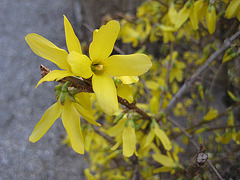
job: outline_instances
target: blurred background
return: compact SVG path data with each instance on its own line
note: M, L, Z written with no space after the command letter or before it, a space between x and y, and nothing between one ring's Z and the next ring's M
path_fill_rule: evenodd
M63 15L65 14L73 25L75 25L74 8L79 8L78 1L66 0L51 1L47 0L0 0L0 52L1 56L0 61L0 87L1 91L0 96L0 179L19 179L80 179L83 175L83 170L86 166L83 158L71 149L61 144L62 138L66 133L59 118L42 139L34 144L28 141L29 136L45 111L49 107L56 101L54 98L54 83L45 83L35 90L35 86L41 77L39 66L43 64L51 69L55 68L54 64L35 55L27 44L24 38L28 34L33 32L41 35L48 39L61 48L66 48L63 21ZM81 18L81 13L77 16ZM80 8L77 12L80 13Z

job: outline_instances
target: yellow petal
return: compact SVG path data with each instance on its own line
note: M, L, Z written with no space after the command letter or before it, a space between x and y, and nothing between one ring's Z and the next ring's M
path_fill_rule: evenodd
M177 17L177 12L175 8L175 5L173 4L171 4L169 9L168 12L168 16L171 23L174 24Z
M178 29L177 28L169 26L167 26L162 24L158 26L162 31L173 32L174 32Z
M232 0L229 5L225 13L225 17L229 19L235 16L236 13L239 13L240 9L240 0Z
M196 11L198 20L202 20L202 19L205 15L207 10L208 4L208 2L206 2L203 0L199 0L195 2L194 5L194 11Z
M215 30L216 22L216 11L214 6L212 6L207 10L206 14L207 28L210 34L213 34Z
M181 27L184 22L187 21L188 18L190 14L190 8L187 8L186 4L179 12L175 21L175 28L177 28L177 29Z
M159 128L160 127L156 124L154 128L155 134L161 141L163 145L166 150L170 150L172 148L172 144L165 132Z
M79 114L73 105L73 102L69 102L71 103L66 103L63 105L62 116L62 121L65 128L70 139L73 150L77 152L77 153L84 154L84 141L80 125L80 119Z
M115 85L111 77L107 75L102 75L96 76L98 75L93 75L92 80L93 91L94 91L96 95L97 101L102 110L109 115L111 115L115 113L118 109L118 106L117 93Z
M104 65L105 69L105 73L106 73L113 76L138 76L143 74L149 70L149 69L152 65L151 61L147 55L138 53L137 54L125 55L114 55L109 57Z
M160 154L156 153L158 154L153 154L153 159L161 164L165 166L172 167L174 166L174 161L172 159L165 155Z
M86 176L88 180L96 180L98 179L94 177L91 173L89 169L85 169L84 171L85 175Z
M168 172L171 171L173 168L172 167L164 166L153 170L153 173Z
M91 60L98 61L102 61L106 59L112 52L114 45L120 30L120 26L118 22L118 21L113 20L104 25L96 32L94 34L93 40L89 48L89 52Z
M122 134L120 134L114 139L116 140L116 144L110 149L113 151L114 151L118 148L122 141Z
M124 118L120 120L119 120L117 124L109 129L107 132L108 135L112 137L116 136L122 132L125 126L126 119Z
M33 143L37 141L45 134L55 121L59 116L60 118L60 106L61 106L59 102L58 102L54 104L49 108L46 111L43 115L41 119L37 124L34 129L30 137L29 136L29 141L33 142Z
M67 60L71 67L71 71L72 71L74 75L83 77L84 78L90 78L92 76L91 63L92 63L90 59L85 55L80 54L74 51L73 51L68 55Z
M73 50L74 51L78 53L82 54L82 52L79 40L78 39L74 32L74 31L70 23L64 14L64 24L65 32L66 42L68 49L68 50L70 54Z
M147 135L146 142L144 146L144 148L148 147L152 142L155 136L155 132L151 129L150 133Z
M237 19L240 21L240 9L236 14Z
M75 99L77 102L79 104L84 108L90 111L91 113L92 111L92 105L90 99L90 93L80 92L82 93L79 93L75 95Z
M208 112L203 118L205 121L210 121L217 117L218 115L218 110L217 110L212 107L210 107L210 109Z
M122 76L118 77L123 83L124 84L130 84L138 82L139 80L138 76Z
M68 53L65 50L61 49L54 45L54 44L38 34L32 33L33 34L28 34L25 38L26 41L34 53L41 57L51 61L56 64L59 68L64 69L69 69L69 66L67 62L67 57Z
M121 85L117 88L117 94L121 97L125 99L130 103L134 102L133 101L133 96L132 89L129 85L123 84Z
M57 81L65 77L69 76L73 76L73 75L70 71L64 70L55 70L51 71L39 81L35 88L37 88L42 82L49 81Z
M123 155L127 157L128 157L132 156L135 151L136 145L136 141L135 128L131 122L129 122L127 127L124 128L122 137L123 145Z
M193 29L193 30L197 30L198 28L198 16L197 11L198 13L197 6L195 8L195 5L192 9L191 7L190 16L189 16Z
M82 117L90 123L95 124L93 125L101 126L100 124L96 122L92 113L86 109L84 108L80 105L76 103L74 103L75 108L76 108Z
M160 98L156 96L153 96L150 101L150 109L153 114L158 114L159 108Z

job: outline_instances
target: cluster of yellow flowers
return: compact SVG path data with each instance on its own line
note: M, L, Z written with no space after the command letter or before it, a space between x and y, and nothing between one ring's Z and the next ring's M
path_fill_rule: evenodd
M74 32L72 27L67 18L64 15L64 22L66 41L68 52L59 48L49 41L41 36L36 34L28 34L25 39L34 53L56 64L56 65L63 70L55 70L51 71L38 82L37 86L46 81L57 81L69 76L80 77L86 79L92 78L92 87L99 106L104 112L110 115L114 114L118 109L117 90L112 77L118 77L128 84L136 81L136 78L130 76L138 76L148 71L152 64L148 56L140 53L128 55L109 55L111 54L120 29L120 25L117 21L113 20L102 26L99 30L95 30L93 34L93 40L89 48L89 53L90 59L85 55L82 54L80 43ZM59 88L61 89L57 97L58 101L45 112L42 118L36 126L32 134L29 139L32 142L36 142L43 136L58 117L61 117L64 126L70 138L73 149L80 154L84 154L84 142L81 130L80 119L79 115L83 116L86 120L95 125L100 125L95 120L92 111L92 107L90 103L90 95L85 93L71 94L68 84L66 84ZM123 85L118 87L119 95L131 101L131 97L129 87Z
M55 88L57 102L48 109L37 124L29 138L30 142L36 142L44 135L55 121L60 117L68 135L63 142L72 147L77 153L82 154L87 150L90 161L90 167L84 171L89 180L104 179L129 179L134 176L135 170L140 166L138 170L143 178L150 179L158 179L157 173L167 172L174 173L179 170L184 172L184 168L180 163L178 154L185 151L174 140L181 132L179 127L173 127L171 122L167 121L169 114L165 114L164 110L177 92L186 79L190 78L197 68L205 62L214 50L218 49L220 43L210 38L214 35L219 25L220 18L234 19L234 21L240 21L240 0L223 0L219 1L209 0L184 1L184 3L173 1L164 2L151 0L143 3L137 10L136 16L130 15L118 21L112 20L94 31L92 41L89 47L89 56L83 54L80 43L68 19L64 15L64 23L67 51L58 47L43 37L33 33L27 35L25 39L34 53L56 64L61 69L51 71L38 82L37 87L44 81L60 81ZM172 115L183 118L186 124L194 124L192 120L200 115L196 111L205 114L201 120L203 125L218 118L219 112L211 106L206 110L203 102L206 98L207 93L200 81L193 86L192 91L172 108ZM115 42L119 38L124 43L131 43L133 48L139 48L138 53L127 55L112 55ZM226 130L224 135L216 132L214 142L228 143L233 139L238 145L240 141L240 131L232 130ZM91 87L91 91L82 92L68 81L68 77L83 81ZM222 63L228 62L239 55L240 51L233 45L223 56ZM198 134L199 143L203 142L201 134L206 131L207 126L195 127L186 132ZM228 126L234 126L234 118L231 111L227 122ZM118 103L122 100L131 107L124 108ZM229 95L234 101L239 102L238 98L229 91ZM181 136L183 143L187 144L189 139L185 136ZM143 83L136 83L143 74ZM137 109L145 113L146 119ZM103 117L101 124L96 121ZM151 54L146 56L148 49ZM138 97L141 103L135 101ZM156 165L157 162L163 166ZM145 74L150 69L149 73Z

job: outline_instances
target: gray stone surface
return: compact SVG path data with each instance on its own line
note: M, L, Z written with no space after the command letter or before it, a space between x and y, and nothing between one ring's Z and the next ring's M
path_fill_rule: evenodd
M59 118L41 140L34 144L29 142L28 138L37 122L39 121L45 110L55 102L53 89L55 82L50 82L42 84L37 89L33 88L41 77L40 74L39 65L43 64L51 69L56 68L52 63L37 56L31 51L24 38L29 33L37 33L45 37L61 48L66 48L63 24L63 14L65 14L72 23L74 19L73 14L73 5L71 0L59 0L55 1L43 0L0 0L0 91L0 179L6 180L9 179L13 180L30 179L82 179L84 164L83 156L77 154L71 149L65 146L61 145L61 136L66 133Z

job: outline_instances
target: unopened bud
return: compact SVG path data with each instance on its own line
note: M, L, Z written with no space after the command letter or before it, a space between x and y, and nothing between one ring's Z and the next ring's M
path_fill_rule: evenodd
M62 92L60 95L60 101L62 105L65 103L67 94L66 92Z

